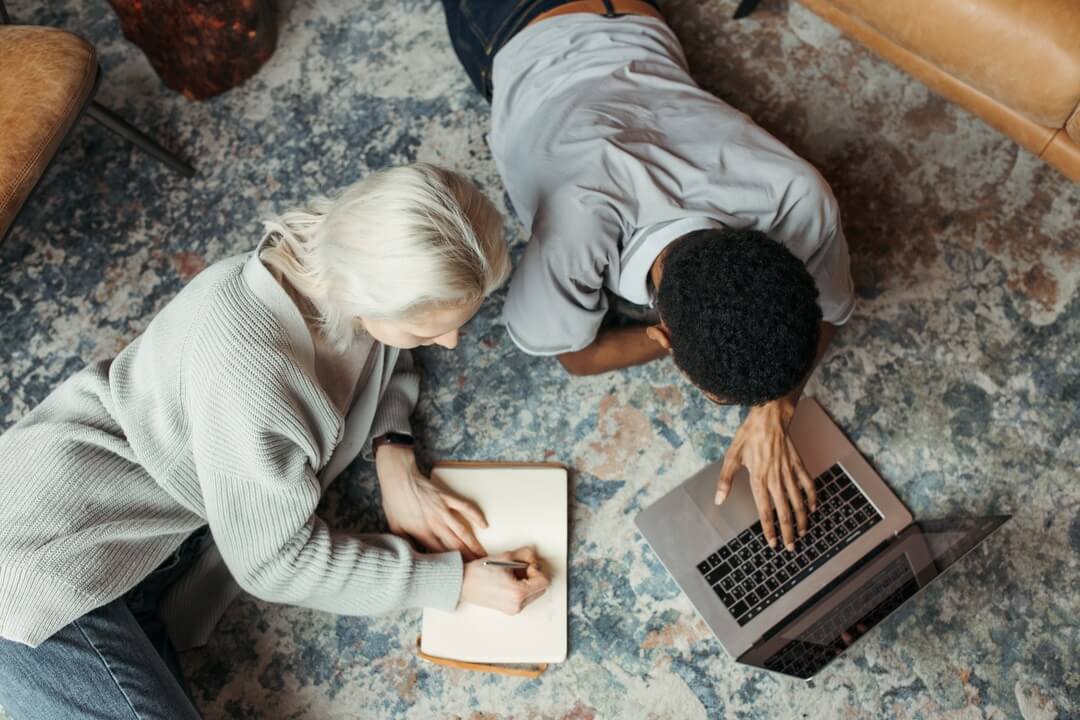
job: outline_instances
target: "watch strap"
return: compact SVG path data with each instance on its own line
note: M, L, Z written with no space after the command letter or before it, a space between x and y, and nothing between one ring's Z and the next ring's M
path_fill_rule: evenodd
M415 439L410 435L405 433L389 432L372 439L371 447L373 456L377 454L378 450L382 447L388 445L403 447L415 447Z

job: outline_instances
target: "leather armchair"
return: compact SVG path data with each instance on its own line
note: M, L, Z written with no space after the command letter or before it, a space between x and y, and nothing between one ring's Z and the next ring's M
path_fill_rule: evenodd
M0 172L0 237L2 237L69 131L92 96L98 70L94 47L74 34L50 28L13 26L0 26Z
M80 36L55 28L11 25L4 3L0 0L0 241L6 236L20 210L45 171L65 137L83 113L178 173L188 177L194 175L194 169L93 99L100 71L95 48Z

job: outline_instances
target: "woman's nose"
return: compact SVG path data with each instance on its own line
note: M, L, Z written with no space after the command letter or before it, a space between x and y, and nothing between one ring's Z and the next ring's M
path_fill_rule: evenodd
M448 349L454 349L458 345L459 339L459 331L456 329L435 339L434 342L439 345Z

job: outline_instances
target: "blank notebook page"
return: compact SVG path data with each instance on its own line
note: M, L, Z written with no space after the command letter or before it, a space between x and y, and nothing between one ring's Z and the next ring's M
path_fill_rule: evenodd
M511 616L490 609L464 604L451 612L428 608L423 611L421 648L424 653L444 658L483 663L554 663L563 661L567 653L567 600L568 484L567 471L562 467L498 465L478 466L436 466L431 474L458 494L473 501L481 508L489 525L488 529L478 529L477 537L490 555L534 544L551 582L547 592L517 615Z

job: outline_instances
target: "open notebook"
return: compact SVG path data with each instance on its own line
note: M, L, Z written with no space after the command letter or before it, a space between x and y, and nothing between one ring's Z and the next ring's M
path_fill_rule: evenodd
M451 612L428 608L423 611L421 651L432 656L477 663L554 663L563 661L567 653L567 603L568 475L564 467L557 465L524 465L489 463L446 463L435 466L431 475L459 494L475 502L485 514L489 527L478 531L476 535L490 555L534 544L551 579L547 592L517 615L510 616L485 608L463 604Z

